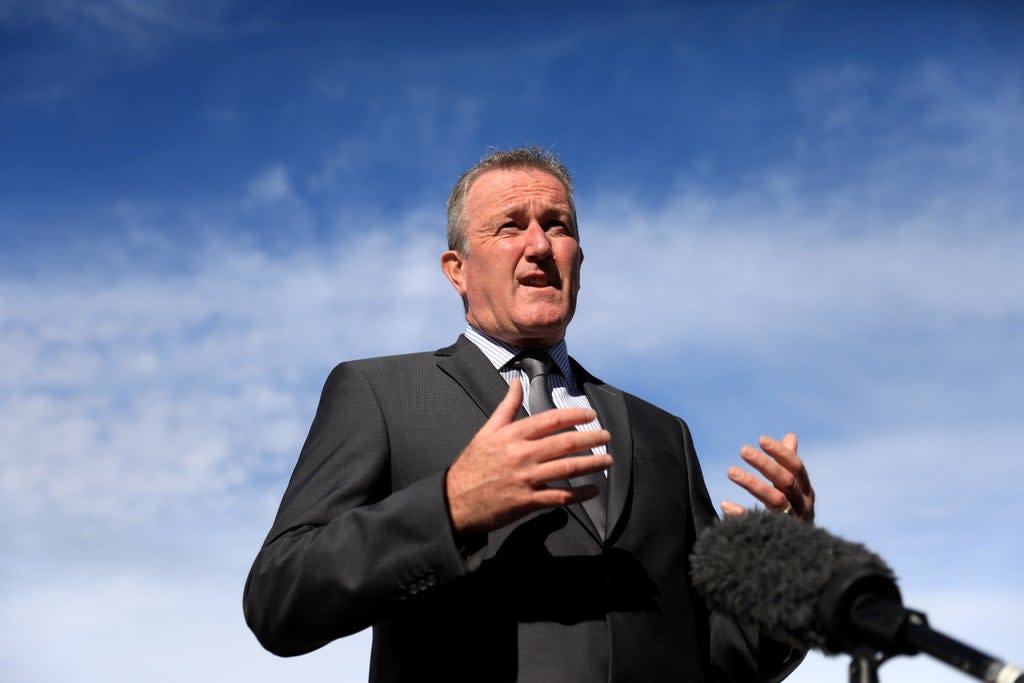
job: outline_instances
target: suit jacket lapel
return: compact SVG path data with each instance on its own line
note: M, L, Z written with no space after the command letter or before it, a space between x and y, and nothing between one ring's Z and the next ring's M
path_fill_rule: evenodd
M606 539L612 538L621 519L629 498L632 476L633 450L632 432L624 396L622 392L594 377L572 360L573 371L581 383L591 405L597 413L602 426L611 433L611 440L608 446L608 450L613 459L614 465L609 471L608 505L606 527Z
M438 357L437 366L461 386L488 419L508 391L508 386L484 354L470 341L461 334L455 344L434 352ZM521 406L516 419L527 416L525 410Z

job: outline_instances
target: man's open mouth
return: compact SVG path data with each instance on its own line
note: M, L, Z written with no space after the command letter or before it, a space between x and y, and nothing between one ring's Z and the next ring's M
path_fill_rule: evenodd
M557 288L558 286L557 282L552 278L544 274L537 274L520 278L519 283L524 286L535 287L545 287L549 286Z

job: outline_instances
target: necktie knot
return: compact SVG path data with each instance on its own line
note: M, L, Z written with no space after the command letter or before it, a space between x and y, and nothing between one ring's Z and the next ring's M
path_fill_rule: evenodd
M553 363L551 357L546 353L532 353L522 355L518 360L519 365L526 373L531 382L538 377L546 375L549 371Z

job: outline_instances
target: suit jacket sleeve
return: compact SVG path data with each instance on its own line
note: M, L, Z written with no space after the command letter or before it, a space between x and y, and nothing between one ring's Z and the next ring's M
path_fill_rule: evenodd
M755 628L739 623L716 610L708 615L708 646L713 679L717 681L780 681L790 674L802 660L805 653L797 651L762 634ZM696 536L718 521L718 516L708 493L688 428L680 419L687 456L688 484ZM698 595L699 605L704 603Z
M247 622L265 649L283 656L302 654L378 622L402 608L403 603L466 574L466 567L455 545L444 495L444 472L432 475L392 492L387 427L373 388L357 364L347 363L337 366L326 381L315 418L269 534L253 564L245 586L243 602Z

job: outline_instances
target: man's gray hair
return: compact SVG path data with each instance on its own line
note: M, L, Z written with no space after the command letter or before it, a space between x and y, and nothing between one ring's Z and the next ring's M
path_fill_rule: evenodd
M480 175L492 170L523 169L536 169L550 174L562 183L566 191L572 213L573 229L577 231L572 178L568 170L555 154L539 146L528 146L505 151L494 151L487 154L475 165L466 171L459 179L452 190L447 203L447 230L448 248L465 255L468 250L466 231L465 201L471 186Z

